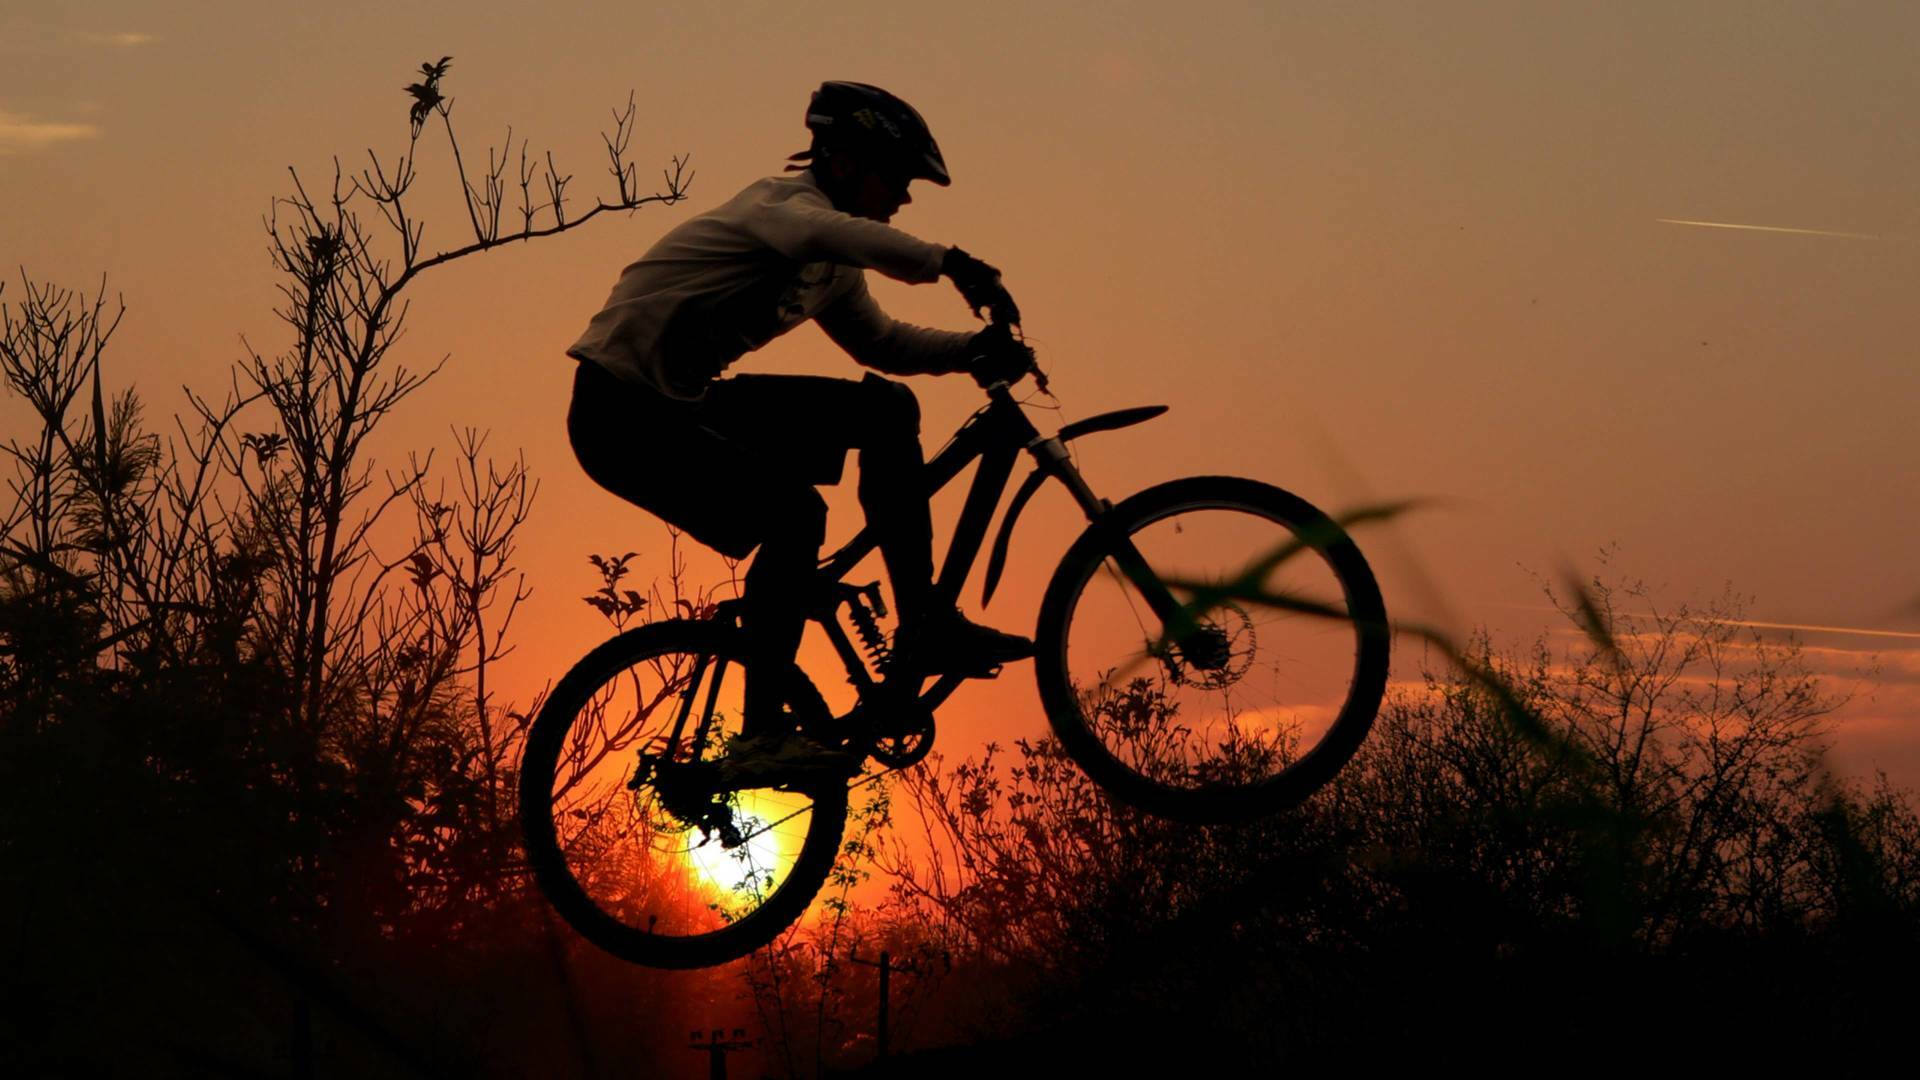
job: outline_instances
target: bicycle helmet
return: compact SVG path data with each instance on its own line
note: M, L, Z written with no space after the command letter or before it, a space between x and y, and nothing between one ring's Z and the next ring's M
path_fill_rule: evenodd
M841 149L875 154L902 167L908 179L923 178L941 186L950 185L950 176L939 149L922 116L903 100L875 86L858 82L828 81L813 93L805 118L806 126L813 135L814 148L793 158L798 161Z

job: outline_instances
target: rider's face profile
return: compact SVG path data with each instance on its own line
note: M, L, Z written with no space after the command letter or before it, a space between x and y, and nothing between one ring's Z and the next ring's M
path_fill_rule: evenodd
M862 175L855 215L886 223L902 207L912 202L908 187L911 181L897 179L889 175L870 171Z
M834 160L834 167L840 196L836 201L840 209L855 216L885 223L902 207L912 202L909 187L912 179L901 176L898 170L844 155Z

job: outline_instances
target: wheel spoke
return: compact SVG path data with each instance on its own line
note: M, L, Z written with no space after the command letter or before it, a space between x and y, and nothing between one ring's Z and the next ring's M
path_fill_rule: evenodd
M537 878L564 916L598 944L637 962L675 967L702 966L745 954L799 917L830 868L845 818L846 785L829 781L810 791L717 788L722 749L740 727L745 676L736 633L717 625L673 621L627 635L590 655L555 689L530 734L522 781L523 814L528 820L528 853Z
M1215 819L1294 799L1324 780L1328 745L1343 759L1370 723L1385 673L1384 617L1365 561L1326 518L1282 491L1247 481L1210 478L1162 485L1115 508L1070 551L1048 592L1042 618L1041 690L1063 744L1100 780L1124 797L1162 813ZM1193 622L1169 638L1135 581L1166 583ZM1134 574L1122 573L1104 548L1124 548ZM1304 608L1336 611L1338 619Z

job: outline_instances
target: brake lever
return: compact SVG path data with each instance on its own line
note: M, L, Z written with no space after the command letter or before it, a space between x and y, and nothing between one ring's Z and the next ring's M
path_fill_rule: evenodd
M1028 354L1031 360L1028 371L1040 393L1051 396L1048 378L1037 362L1037 358L1033 358L1033 352L1029 347ZM1009 330L1014 335L1014 339L1024 345L1024 334L1023 329L1019 324L1016 310L1014 319L1009 320Z
M1008 291L996 280L992 297L972 306L974 315L979 318L983 309L989 309L990 315L984 319L991 325L1004 325L1015 340L1025 344L1019 309ZM1051 396L1048 378L1036 361L1030 364L1029 371L1033 378L1037 389L1043 394Z

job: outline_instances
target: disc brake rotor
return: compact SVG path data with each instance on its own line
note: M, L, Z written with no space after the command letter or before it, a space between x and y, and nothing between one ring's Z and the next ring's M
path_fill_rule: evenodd
M1250 669L1256 647L1256 637L1253 622L1245 610L1229 601L1197 621L1197 628L1182 641L1159 651L1160 658L1169 678L1180 685L1207 690L1222 689L1239 681Z

